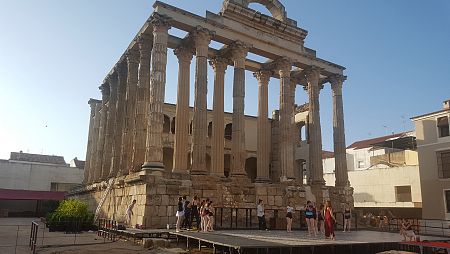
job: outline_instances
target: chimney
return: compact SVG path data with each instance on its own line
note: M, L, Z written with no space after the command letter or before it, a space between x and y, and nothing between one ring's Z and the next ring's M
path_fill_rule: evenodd
M448 110L450 109L450 99L448 99L444 101L443 104L443 109Z

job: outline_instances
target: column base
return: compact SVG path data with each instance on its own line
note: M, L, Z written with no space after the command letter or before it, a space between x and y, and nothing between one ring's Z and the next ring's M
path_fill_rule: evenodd
M285 176L280 176L280 182L291 182L295 180L295 178L289 178Z
M174 174L187 174L185 175L189 174L189 171L186 169L173 169L172 172Z
M207 172L204 170L191 170L190 173L192 175L207 175Z
M325 180L321 179L322 180L312 180L310 183L311 186L325 186L326 183Z
M225 175L222 173L215 172L211 172L210 175L216 177L221 178L225 178Z
M258 176L255 180L255 183L268 183L272 181L268 178L263 178L265 177L258 178Z
M165 170L164 164L161 162L145 162L142 166L142 168L140 169L144 170L149 171L151 175L155 175L162 176L162 175Z

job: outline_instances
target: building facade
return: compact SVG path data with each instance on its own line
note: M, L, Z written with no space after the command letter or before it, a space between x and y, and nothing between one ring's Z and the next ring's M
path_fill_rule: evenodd
M418 116L411 118L415 125L417 137L417 147L420 169L420 174L423 202L422 217L425 219L431 219L450 220L450 137L449 132L450 104L450 99L444 102L443 109L438 111Z

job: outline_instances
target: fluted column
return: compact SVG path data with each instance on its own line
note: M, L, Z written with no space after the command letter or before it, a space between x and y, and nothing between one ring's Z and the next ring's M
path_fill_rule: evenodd
M115 117L116 115L116 108L115 108L117 101L117 88L118 90L117 78L113 75L108 78L109 88L109 94L110 92L109 100L107 106L108 111L107 115L106 126L105 140L104 144L103 159L101 174L101 180L106 180L110 172L112 156L112 145L114 141L114 126L116 123Z
M305 72L309 98L309 123L308 127L309 139L309 159L310 181L310 185L325 185L325 182L323 178L322 151L322 139L321 134L320 115L319 98L320 90L322 86L319 82L320 75L320 71L317 67L312 67Z
M100 123L99 127L96 154L94 173L94 182L98 182L102 180L101 178L103 159L104 152L104 148L107 124L107 117L108 111L107 104L109 99L110 93L109 88L109 84L105 83L99 87L102 93L102 103L100 112Z
M208 46L210 42L212 34L211 31L201 27L197 27L195 31L191 33L193 39L195 44L196 54L196 61L194 107L193 126L192 137L193 135L192 144L192 167L191 174L206 174L206 151L207 129L207 62Z
M147 132L145 161L141 169L152 170L155 172L160 172L164 170L163 157L162 135L163 125L163 109L165 92L166 78L167 51L168 29L170 28L169 19L165 16L155 13L153 13L150 22L153 27L153 45L151 55L151 63L150 82L148 112L149 116L147 124Z
M88 182L92 184L95 180L96 182L95 173L95 169L97 157L97 147L99 136L99 130L101 118L101 114L100 112L102 104L101 101L97 100L95 102L94 100L95 113L94 117L93 132L92 146L90 158L89 169L89 175Z
M174 50L174 54L177 56L179 64L178 77L178 87L177 96L175 130L173 165L172 171L175 173L181 173L188 174L188 153L189 149L188 145L189 127L190 122L189 119L189 102L190 80L190 67L193 54L193 49L189 47L183 46Z
M127 63L128 69L126 90L125 103L125 110L124 119L125 117L123 128L122 141L121 154L120 167L123 174L128 174L131 169L131 163L133 151L133 135L135 124L135 113L136 97L138 77L139 57L139 53L137 49L130 49L127 53Z
M231 55L234 65L233 95L233 104L232 127L232 161L231 176L246 176L245 165L246 154L245 143L245 118L244 114L245 104L245 59L248 52L249 45L247 45L239 41L235 41L230 47L231 51Z
M270 125L268 117L268 86L271 74L271 71L261 71L254 73L254 75L258 81L258 105L257 128L257 173L256 182L266 182L270 181L269 174L270 152Z
M291 62L287 59L281 59L278 63L277 68L279 73L280 79L280 119L279 123L280 127L280 162L281 172L280 181L285 181L290 180L296 178L294 177L293 164L294 160L293 155L293 141L291 136L292 132L292 117L293 103L291 93L291 82L290 78Z
M127 64L124 60L124 62L118 63L115 68L115 73L117 73L117 81L118 85L117 94L117 99L115 109L116 114L115 119L116 119L116 123L114 127L114 138L112 150L112 158L110 170L109 177L114 177L122 174L123 170L120 165L122 142L123 127L125 119L125 99L126 95L127 73Z
M215 73L214 80L213 108L212 134L211 145L212 152L211 161L211 175L214 175L222 177L224 176L224 144L225 146L224 137L224 83L225 73L227 66L227 60L220 58L216 58L212 60L211 59L210 64L213 68Z
M84 178L83 183L86 184L91 183L89 182L90 164L92 159L91 152L92 154L93 144L94 135L94 126L96 110L96 103L99 101L92 99L91 99L87 102L90 106L91 111L90 112L90 117L88 135L88 139L86 152L86 156L84 172Z
M298 178L298 168L296 158L296 152L299 133L298 132L298 127L295 122L295 96L297 84L298 82L296 78L290 78L290 91L291 99L290 97L292 110L291 111L291 119L290 124L291 128L292 146L292 152L293 156L292 160L293 166L293 175L294 179Z
M133 172L140 171L145 159L146 141L148 115L147 112L147 107L150 82L150 62L152 41L148 34L144 34L139 37L138 41L140 60L137 92L136 96L135 119L135 130L133 136L133 142L134 146L132 160L132 165L131 169Z
M345 133L344 122L343 102L342 95L342 87L345 77L341 76L331 76L330 81L332 90L333 102L333 134L334 144L335 166L335 175L336 177L335 186L346 187L350 185L348 178L346 155Z

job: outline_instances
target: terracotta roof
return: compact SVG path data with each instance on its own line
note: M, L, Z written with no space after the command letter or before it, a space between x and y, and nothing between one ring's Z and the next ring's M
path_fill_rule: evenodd
M22 190L4 189L0 189L0 200L63 200L65 196L65 192L45 191L38 191Z
M333 158L334 158L334 153L330 151L322 150L322 159Z
M20 153L15 152L11 152L10 159L11 160L20 161L33 162L50 164L63 165L67 165L65 161L63 156L47 155L38 154L34 154L19 152Z
M354 149L359 149L368 148L373 146L373 144L377 143L382 142L388 139L399 137L406 134L407 133L401 132L403 133L399 133L385 136L369 139L353 142L349 147L348 145L347 149L353 148Z

